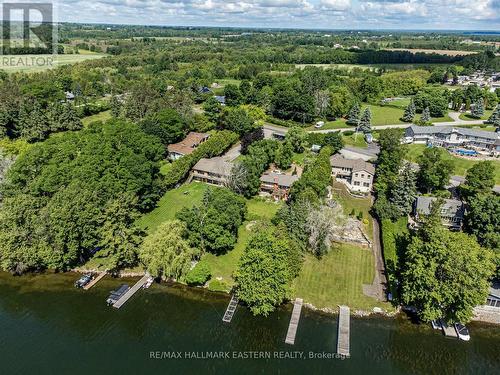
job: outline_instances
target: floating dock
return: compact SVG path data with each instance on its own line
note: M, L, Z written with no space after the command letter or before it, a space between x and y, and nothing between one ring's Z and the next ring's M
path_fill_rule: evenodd
M83 287L84 290L88 290L90 289L97 284L100 280L106 276L107 272L105 271L101 272L93 279L93 280Z
M150 274L146 273L137 283L124 294L122 295L120 299L113 304L113 307L117 309L121 308L138 290L142 289L142 286L146 283L150 276Z
M443 333L446 337L457 338L458 338L458 335L453 325L449 326L443 321L442 323L442 327Z
M286 338L285 343L292 345L294 345L295 341L296 334L300 318L303 301L302 299L298 298L295 299L292 315L290 321Z
M237 306L239 301L236 295L232 295L231 299L229 303L223 318L223 322L230 323L236 310Z
M346 357L350 357L350 311L349 307L345 306L340 306L340 311L338 327L337 348L337 353Z

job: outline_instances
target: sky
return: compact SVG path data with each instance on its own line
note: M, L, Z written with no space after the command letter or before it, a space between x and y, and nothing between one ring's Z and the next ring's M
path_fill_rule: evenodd
M500 31L500 0L246 0L242 1L226 0L58 0L58 17L60 21L68 22L189 26L220 26L294 28L355 29L433 29L456 30L487 30Z

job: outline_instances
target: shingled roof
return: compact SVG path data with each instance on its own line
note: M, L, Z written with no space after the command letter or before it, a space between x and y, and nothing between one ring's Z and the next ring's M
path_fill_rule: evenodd
M343 156L339 154L335 154L330 159L330 163L332 167L343 168L347 168L352 169L353 174L355 172L365 171L375 176L375 169L374 165L361 159L357 159L353 160L351 159L347 159Z
M202 133L190 132L185 139L178 143L169 145L167 148L169 153L176 153L182 155L187 155L191 154L200 143L207 139L210 135L206 133Z

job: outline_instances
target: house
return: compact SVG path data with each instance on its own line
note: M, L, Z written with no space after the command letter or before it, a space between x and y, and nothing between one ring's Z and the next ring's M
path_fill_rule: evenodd
M500 139L500 134L492 132L466 128L459 128L439 126L409 126L405 132L405 143L419 143L445 147L464 147L473 148L481 151L492 152L496 154L500 153L500 151L496 145Z
M464 219L465 207L462 201L454 199L443 199L443 204L441 208L441 217L443 225L452 229L460 229ZM430 214L431 210L432 204L437 201L437 198L420 196L415 200L413 215L417 223L420 223L424 217Z
M204 158L199 160L192 169L191 174L191 178L192 180L206 183L219 186L224 186L227 182L232 170L233 164L226 159L222 157L209 158L211 159Z
M294 182L300 178L296 175L289 175L273 173L269 173L264 175L260 178L261 184L260 191L263 193L267 193L272 195L274 199L281 200L287 200L289 195L290 189Z
M215 98L221 105L225 106L226 104L226 97L224 96L215 96Z
M490 287L487 299L486 306L497 308L500 312L500 282L494 282Z
M192 153L199 145L207 140L210 136L209 134L203 133L190 132L184 140L178 143L169 145L167 148L168 150L170 160L176 160L184 156Z
M357 192L368 193L372 190L375 171L374 165L361 159L346 159L343 155L337 154L330 158L330 162L332 169L332 174L338 181L343 183L352 192Z

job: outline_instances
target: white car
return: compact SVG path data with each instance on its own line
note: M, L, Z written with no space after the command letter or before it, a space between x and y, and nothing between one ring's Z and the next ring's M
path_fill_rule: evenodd
M317 122L315 126L315 128L322 128L325 124L325 122L323 121L319 121L321 122Z

